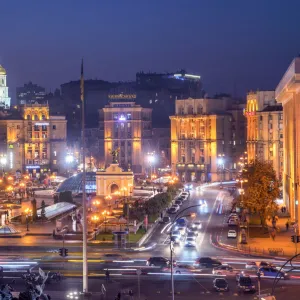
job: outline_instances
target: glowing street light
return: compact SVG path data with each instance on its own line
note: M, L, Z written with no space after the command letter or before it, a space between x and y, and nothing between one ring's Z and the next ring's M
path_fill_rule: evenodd
M3 154L0 158L0 162L2 169L2 176L4 176L4 166L6 165L7 161L7 160L6 156L3 156Z
M69 163L69 164L74 162L74 156L71 154L67 154L66 158L65 158L67 163Z
M10 175L7 179L10 181L14 180L13 179L12 175L11 177Z
M26 216L27 231L29 231L29 215L31 215L32 211L30 208L26 208L24 212Z
M102 213L103 217L104 215L104 220L105 232L106 234L106 216L111 214L110 213L110 212L106 210L105 209Z

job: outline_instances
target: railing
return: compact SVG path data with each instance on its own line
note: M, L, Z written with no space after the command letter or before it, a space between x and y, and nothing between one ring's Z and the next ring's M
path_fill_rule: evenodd
M239 245L239 250L241 250L249 254L272 255L280 256L284 256L284 250L281 248L263 248L253 247L246 245L241 245L243 244Z

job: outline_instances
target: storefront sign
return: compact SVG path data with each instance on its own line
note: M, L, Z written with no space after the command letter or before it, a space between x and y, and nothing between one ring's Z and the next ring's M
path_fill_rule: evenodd
M40 166L38 165L30 165L26 166L26 169L40 169Z
M38 122L40 123L36 123L33 125L38 126L49 126L49 123L47 122Z

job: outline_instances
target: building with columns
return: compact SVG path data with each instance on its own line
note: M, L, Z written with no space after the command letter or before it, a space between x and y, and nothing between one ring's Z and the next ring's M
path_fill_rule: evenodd
M298 221L298 231L299 227L300 208L299 204L300 194L300 190L299 186L300 180L300 107L300 57L296 57L291 63L278 85L275 91L276 100L282 104L283 108L283 126L284 148L283 186L283 198L292 219Z
M275 91L258 91L248 93L247 98L247 103L245 111L245 115L247 120L247 146L248 162L253 161L257 159L265 161L271 162L276 173L278 179L282 181L283 167L283 109L281 104L276 102L275 97Z
M235 178L239 159L244 152L245 142L245 120L243 116L243 106L233 104L232 98L226 97L221 97L214 99L205 98L201 99L194 99L176 100L176 114L170 117L171 121L171 161L173 173L178 175L181 181L199 181L203 182L212 181L220 181Z
M27 171L33 176L37 176L44 172L56 172L61 173L65 172L66 167L65 163L66 151L66 120L64 116L49 116L49 106L45 104L32 104L14 108L10 111L0 113L0 155L6 156L7 163L4 167L8 172Z
M100 129L103 128L104 134L104 153L106 167L112 162L110 151L119 148L119 152L118 161L121 168L126 169L131 169L136 174L141 174L144 172L147 165L147 160L146 153L151 150L152 126L152 108L144 108L131 101L112 101L100 111Z
M9 109L10 107L10 97L8 97L7 77L6 71L0 64L0 108L5 109Z

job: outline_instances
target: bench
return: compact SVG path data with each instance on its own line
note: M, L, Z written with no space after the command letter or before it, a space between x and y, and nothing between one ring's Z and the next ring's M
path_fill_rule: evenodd
M275 255L282 254L283 256L284 252L282 248L268 248L269 254L271 255Z

